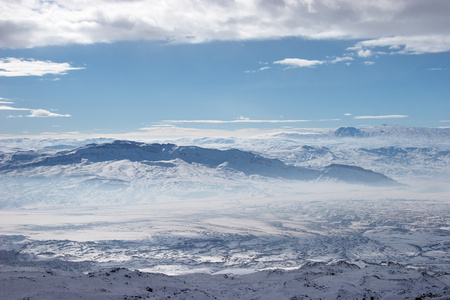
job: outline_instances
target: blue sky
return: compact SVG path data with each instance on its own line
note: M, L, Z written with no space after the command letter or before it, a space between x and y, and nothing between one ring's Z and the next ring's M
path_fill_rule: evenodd
M349 0L319 1L307 0L287 1L187 1L182 3L175 1L99 1L93 4L88 1L15 1L0 0L0 28L5 28L0 35L0 137L39 136L63 137L67 136L210 135L248 135L279 131L299 131L354 126L359 127L386 124L425 127L446 127L450 125L450 20L450 1L353 1Z

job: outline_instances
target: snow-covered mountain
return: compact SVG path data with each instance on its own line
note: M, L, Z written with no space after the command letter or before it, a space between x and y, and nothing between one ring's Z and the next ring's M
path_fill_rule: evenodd
M450 128L434 128L414 127L410 127L391 125L382 125L375 127L360 128L350 127L341 127L322 134L325 136L329 136L343 138L351 137L362 138L379 137L390 138L413 139L447 139L447 143L450 138Z
M364 128L360 129L363 136L370 137L380 136L381 137L393 137L405 139L405 138L416 139L420 138L431 139L443 139L449 142L450 136L450 128L434 128L414 127L410 127L390 125L380 125L382 126ZM335 130L339 132L339 129Z
M316 169L325 167L331 164L355 164L361 167L375 171L397 179L413 176L417 176L444 177L450 175L450 147L437 147L432 144L421 147L398 146L370 145L356 142L352 139L350 144L325 146L319 145L314 145L306 146L300 141L283 148L279 147L271 147L266 153L273 158L278 158L289 164Z
M450 128L434 128L410 127L391 125L382 125L375 127L360 128L350 127L342 127L328 131L308 132L281 132L271 135L274 137L298 140L299 139L305 140L305 142L309 140L326 139L328 143L334 139L342 140L349 139L362 139L371 142L406 146L406 144L423 145L429 144L450 146Z
M363 137L367 136L366 132L362 130L352 127L341 127L332 132L332 134L336 137Z
M391 180L389 178L382 174L367 170L360 167L344 165L336 164L332 164L324 168L322 176L329 178L337 178L342 181L349 183L355 183L360 184L369 183L373 185L384 185Z
M253 153L235 149L221 150L204 148L193 146L181 147L174 144L150 144L128 141L116 141L112 143L91 144L73 150L59 152L55 154L46 155L31 151L14 153L2 162L0 169L3 173L25 170L29 174L29 170L33 168L39 168L80 164L87 164L126 160L151 165L174 167L178 159L190 164L196 164L219 170L229 170L247 175L251 175L298 180L315 180L319 178L329 180L336 180L353 183L372 185L393 185L395 181L381 174L359 167L333 164L321 170L309 169L297 166L288 165L277 159L270 159Z

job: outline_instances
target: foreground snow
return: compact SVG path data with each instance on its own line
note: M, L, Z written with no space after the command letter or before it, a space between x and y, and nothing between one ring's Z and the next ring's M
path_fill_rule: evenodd
M180 276L169 276L161 274L140 272L121 268L114 268L85 273L80 272L63 265L55 263L56 269L50 261L45 266L35 266L22 263L13 263L0 265L0 298L5 299L97 299L241 299L391 299L450 299L450 273L434 272L424 269L412 269L393 263L369 264L362 261L351 263L340 261L332 263L307 263L297 270L285 271L276 269L244 275L236 275L225 272L216 275L202 274L192 274Z

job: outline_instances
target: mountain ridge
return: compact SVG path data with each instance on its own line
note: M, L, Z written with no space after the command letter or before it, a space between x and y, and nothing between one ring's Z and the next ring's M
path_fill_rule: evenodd
M450 142L450 128L438 128L416 127L411 127L395 125L388 125L384 124L376 127L366 127L360 128L349 126L343 126L333 130L310 133L286 132L281 132L273 134L274 137L297 138L368 138L387 137L407 139L430 139L434 140L439 139L446 139Z
M209 168L234 170L249 175L258 175L268 177L308 181L319 179L333 180L370 185L388 185L397 184L395 181L379 173L354 166L332 164L321 170L311 169L287 164L278 159L268 158L249 152L236 149L221 150L191 146L178 146L174 144L162 144L154 143L150 144L139 142L118 140L111 143L91 144L73 150L56 152L56 154L37 156L33 160L33 156L19 156L14 160L14 155L0 167L0 172L4 173L9 171L37 167L45 167L86 163L94 163L110 161L128 160L132 162L151 163L172 161L179 159L189 164L200 164ZM27 157L32 161L26 161Z

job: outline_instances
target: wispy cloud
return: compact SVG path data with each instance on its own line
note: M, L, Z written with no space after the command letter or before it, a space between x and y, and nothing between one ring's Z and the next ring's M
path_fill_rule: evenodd
M337 57L328 61L328 62L333 64L341 62L347 62L355 60L351 57L349 56L345 56L343 57Z
M12 104L15 102L13 102L8 99L1 97L0 98L0 104Z
M406 118L409 116L405 115L378 115L376 116L356 116L353 118L358 119L387 119L402 118Z
M331 59L323 60L310 60L298 58L288 58L281 60L273 62L273 64L278 64L287 66L288 69L293 68L301 68L305 67L309 68L313 68L319 65L330 64L334 64L342 62L348 62L353 60L353 58L349 56L346 56L342 57L336 57Z
M338 121L341 121L341 119L337 118L333 118L335 119L320 119L316 121L323 122Z
M53 113L47 110L41 109L31 109L31 114L26 116L29 117L40 117L38 118L45 117L71 117L71 115L69 114L61 114Z
M325 62L327 61L315 60L311 60L296 58L286 58L286 59L275 61L274 64L279 64L287 66L289 68L308 67L310 68L319 65L327 63Z
M381 1L361 0L297 1L248 1L244 0L228 1L191 0L117 1L104 0L92 1L75 1L54 0L50 1L0 1L2 37L0 47L17 48L25 48L38 46L99 43L129 40L161 40L179 43L197 43L215 40L236 40L275 39L294 36L309 39L357 39L362 41L357 44L361 55L366 55L377 48L387 48L390 52L403 53L430 53L450 51L450 19L448 15L450 8L450 2L443 0L387 0Z
M0 105L0 110L18 111L29 110L28 108L17 108L9 106L4 105Z
M198 123L219 124L240 123L296 123L305 122L309 122L312 120L254 120L247 118L245 118L241 117L241 118L234 120L165 120L162 122L169 123Z
M450 33L448 32L444 35L437 35L430 31L430 35L399 36L383 37L359 42L353 47L347 49L357 51L358 55L362 57L370 57L373 53L374 49L383 49L382 53L389 54L414 54L435 53L446 52L450 51Z
M270 69L270 67L266 66L264 67L262 67L256 70L250 70L244 72L246 73L254 73L264 71Z
M7 77L32 76L41 76L49 74L56 75L63 75L67 74L67 71L74 70L84 69L85 68L73 67L68 63L57 63L50 61L41 61L37 60L8 57L9 58L0 58L0 76Z
M0 112L1 110L8 111L29 111L30 113L31 114L25 116L28 117L40 117L44 118L45 117L71 117L71 115L69 114L60 114L54 113L44 109L38 109L22 108L14 107L7 105L0 105ZM23 115L11 115L7 117L13 118L18 117L23 117ZM14 104L13 102L5 101L0 101L0 104L7 102L7 104Z
M373 65L376 63L372 61L364 61L364 65L369 66Z

